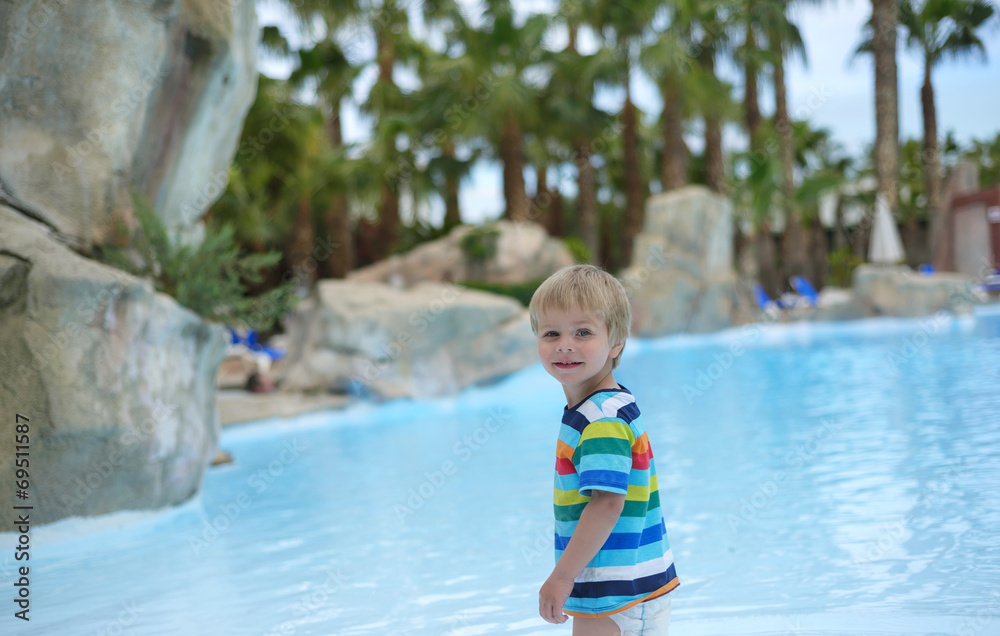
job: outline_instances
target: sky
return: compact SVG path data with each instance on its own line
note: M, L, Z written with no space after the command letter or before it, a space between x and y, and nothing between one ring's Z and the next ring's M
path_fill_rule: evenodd
M873 62L869 56L849 62L871 10L870 0L837 0L816 5L796 6L792 14L805 42L807 64L798 56L785 64L789 113L795 119L808 119L814 128L827 128L848 153L856 156L875 139ZM987 63L970 59L959 61L945 60L935 68L933 76L939 135L952 131L961 145L973 138L993 138L1000 130L1000 20L995 16L980 33L986 47ZM479 162L461 188L459 197L464 221L472 223L498 218L504 206L499 162ZM900 139L923 137L919 90L923 79L922 59L916 51L907 50L902 39L897 53ZM663 106L655 85L638 72L630 84L635 104L652 123ZM370 124L354 105L346 105L343 116L345 142L362 142L370 136ZM260 25L277 24L296 46L296 33L275 0L258 0ZM621 108L624 91L606 91L596 97L598 106L613 113ZM376 76L370 65L355 83L354 101L363 101ZM542 13L552 9L549 0L513 0L517 10L524 13ZM262 58L259 70L273 77L287 77L291 66ZM740 150L746 142L735 124L724 131L725 150ZM441 223L444 205L435 200L428 209L418 210L418 214L435 225ZM768 117L773 111L772 87L762 84L761 110ZM375 47L369 42L360 42L354 49L358 61L372 58ZM573 172L566 171L558 177L561 191L573 195ZM741 94L741 83L736 69L722 67L719 72L737 86L736 95ZM397 82L404 87L415 87L416 79L403 72L396 75ZM696 135L686 138L693 151L701 151L701 141ZM584 35L580 40L581 53L597 43ZM554 35L549 45L560 49L566 39ZM529 170L526 179L530 191L534 185L534 175ZM471 11L476 11L473 0L460 0ZM413 213L404 199L403 218ZM421 30L417 20L413 30Z

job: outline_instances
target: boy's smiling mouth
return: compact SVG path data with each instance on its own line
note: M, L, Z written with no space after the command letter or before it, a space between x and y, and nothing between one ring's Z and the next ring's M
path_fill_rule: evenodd
M556 362L552 363L558 368L565 369L574 368L578 365L583 364L582 362L567 362L561 361L560 362Z

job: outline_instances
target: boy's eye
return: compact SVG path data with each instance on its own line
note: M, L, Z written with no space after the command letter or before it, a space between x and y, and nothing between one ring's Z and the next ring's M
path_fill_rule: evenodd
M557 333L553 331L549 331L544 334L544 337L554 336L558 335Z
M578 331L578 334L586 336L587 335L591 335L591 334L590 330L584 329L582 329Z

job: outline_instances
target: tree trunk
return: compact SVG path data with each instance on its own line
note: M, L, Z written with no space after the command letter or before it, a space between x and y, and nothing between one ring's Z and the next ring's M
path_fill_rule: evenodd
M297 281L297 286L310 289L314 279L315 265L309 262L314 244L314 230L311 198L304 192L300 194L296 208L296 215L289 258L291 268Z
M722 135L720 118L714 114L709 114L704 117L705 129L705 157L704 155L706 184L712 191L722 194L726 193L725 175L722 151Z
M350 228L348 198L344 192L337 192L333 198L324 219L324 224L329 233L330 252L325 270L328 276L332 278L344 278L353 267L353 242Z
M724 194L726 189L722 151L722 144L721 121L718 111L714 104L707 104L703 117L705 126L704 137L704 161L706 185L714 192ZM715 77L714 49L709 42L703 42L702 49L703 53L700 57L700 62L705 71L711 76Z
M616 271L620 268L614 253L612 244L613 230L612 226L613 220L606 215L598 220L602 228L598 238L599 244L599 256L593 260L593 263L608 271Z
M397 169L397 150L394 138L383 140L389 152L385 153L387 174L381 188L380 198L379 245L380 257L384 257L392 253L398 239L399 213L399 196L398 179L390 173ZM393 85L392 71L394 66L394 47L391 37L386 33L384 28L380 28L376 30L377 58L379 73L377 83ZM380 116L384 116L386 105L382 103Z
M924 250L920 243L921 238L915 211L911 211L908 217L904 222L902 227L901 238L905 253L907 264L914 268L918 267L923 258Z
M561 237L565 237L564 212L563 201L560 190L557 188L552 191L552 201L548 224L549 232L552 236Z
M329 235L328 239L331 252L328 256L323 267L326 276L333 278L344 278L353 266L353 241L350 229L349 210L346 192L339 190L334 195L324 215L324 225ZM339 102L332 106L332 115L328 123L328 132L333 149L339 149L343 145Z
M624 160L626 199L625 216L621 234L621 262L627 265L631 263L632 245L635 236L641 231L643 222L643 192L639 162L638 137L635 108L631 100L626 79L626 97L623 112Z
M547 167L543 165L536 167L536 193L531 205L531 220L542 224L551 235L551 210L553 201L552 194L547 185Z
M751 25L746 25L745 52L746 58L744 67L745 83L745 121L749 138L751 152L760 146L760 132L762 121L759 105L758 70L756 61L757 47L755 33Z
M664 192L684 186L686 182L685 149L682 136L683 129L681 100L679 91L665 85L662 90L664 104L662 116L663 134L663 159L661 169L661 178L662 188Z
M839 250L848 245L848 241L844 226L843 212L844 204L843 198L838 192L835 208L835 218L833 238L834 242L833 250Z
M874 214L874 204L871 212L865 215L855 228L851 236L852 244L852 251L855 256L863 260L867 259L868 246L871 228L873 224Z
M933 87L931 81L931 67L929 62L925 62L924 81L921 91L921 99L924 134L923 147L925 190L928 217L931 229L932 258L935 264L943 265L943 256L946 251L943 243L944 235L944 211L942 205L940 170L940 159L938 150L936 118Z
M449 229L461 224L462 223L459 204L459 180L454 174L451 167L455 159L455 147L452 139L449 137L444 140L442 147L442 151L444 155L448 160L448 165L445 172L445 192L444 197L445 207L444 228Z
M380 200L380 209L379 230L380 244L378 248L380 259L392 254L399 237L399 194L389 184L384 184L381 189Z
M577 153L576 164L578 175L578 212L582 238L593 260L598 259L597 220L596 181L593 165L590 161L590 152L588 140L582 139L577 142L576 149Z
M787 112L786 89L783 62L783 46L779 43L775 54L774 69L775 107L775 128L779 135L781 149L782 183L782 194L781 198L785 221L784 235L782 245L783 251L782 286L789 277L796 275L807 275L808 259L808 249L807 236L803 230L800 217L793 200L794 194L794 146L792 125Z
M757 257L759 282L772 298L776 297L780 291L777 272L775 248L769 221L764 220L758 227L754 236L754 247Z
M381 242L380 229L379 224L370 222L363 216L358 219L354 236L355 240L354 247L354 252L357 265L361 267L374 263L382 258L380 243Z
M809 275L809 279L817 290L820 290L825 284L828 265L827 260L829 248L826 232L821 223L818 217L813 220L809 227L809 231L811 238L810 242L811 270Z
M898 207L898 109L896 52L897 44L897 6L895 0L871 0L873 35L872 43L875 71L875 89L876 135L874 152L877 192L883 196L891 212L895 213ZM855 234L855 253L866 258L870 221ZM863 244L858 244L863 238Z
M513 221L524 221L528 219L528 208L523 171L524 161L521 145L522 141L521 131L513 113L508 112L505 116L501 142L501 155L503 163L503 185L506 207L505 217Z

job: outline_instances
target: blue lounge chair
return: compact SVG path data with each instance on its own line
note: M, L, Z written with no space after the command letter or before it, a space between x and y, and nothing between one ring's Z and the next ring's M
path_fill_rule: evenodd
M248 330L246 336L242 336L232 327L226 326L227 331L229 332L231 345L243 345L252 351L262 353L268 356L272 361L285 357L286 352L282 350L270 347L262 346L257 339L257 334L255 330Z
M983 289L987 292L991 293L996 292L1000 292L1000 268L984 279L983 285Z
M790 282L791 285L796 292L807 299L810 305L814 307L818 305L818 293L811 283L803 276L797 276L799 275L791 277Z
M754 280L753 287L754 295L759 308L764 312L773 308L781 308L781 305L770 298L766 291L760 283Z

